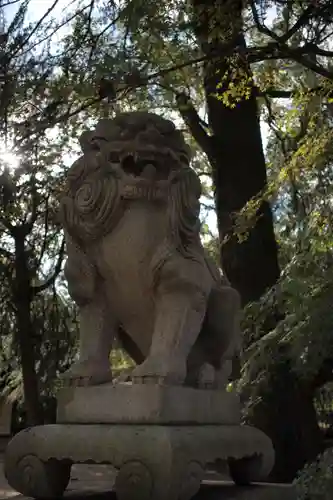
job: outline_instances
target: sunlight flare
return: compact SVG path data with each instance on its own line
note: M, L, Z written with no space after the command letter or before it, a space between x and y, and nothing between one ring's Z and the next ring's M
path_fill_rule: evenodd
M1 171L5 166L11 170L15 170L19 165L20 161L19 156L9 150L2 147L0 147L0 167Z

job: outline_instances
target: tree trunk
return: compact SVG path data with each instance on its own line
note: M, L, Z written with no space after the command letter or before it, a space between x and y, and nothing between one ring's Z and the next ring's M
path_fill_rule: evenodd
M27 426L39 425L43 423L43 411L40 403L38 379L35 367L35 353L33 341L33 327L31 319L31 287L29 270L25 250L25 244L24 239L21 235L17 235L15 239L15 280L13 294L14 302L16 309L17 335L21 360L25 409L27 416Z
M239 56L215 58L204 67L204 81L209 123L212 133L212 153L210 157L212 165L219 233L222 240L225 236L229 240L221 246L221 263L231 284L239 291L244 305L251 301L258 300L266 289L275 284L279 276L277 248L273 227L272 213L268 202L261 203L257 215L257 221L250 230L245 241L239 243L237 237L233 235L234 214L240 211L248 201L266 188L267 183L265 159L263 151L256 99L251 81L251 71L245 59ZM242 32L242 1L234 0L192 0L193 5L196 32L204 54L216 54L227 44L245 47L245 41ZM249 98L242 97L235 107L231 107L223 100L231 82L236 86L243 82L246 76L249 80Z
M314 391L310 384L299 380L287 361L277 363L269 369L268 389L260 393L261 399L249 416L250 423L254 424L264 432L272 439L276 454L276 463L269 479L278 482L291 482L295 477L298 471L304 467L305 463L313 461L324 448L324 440L323 435L318 425L314 402Z

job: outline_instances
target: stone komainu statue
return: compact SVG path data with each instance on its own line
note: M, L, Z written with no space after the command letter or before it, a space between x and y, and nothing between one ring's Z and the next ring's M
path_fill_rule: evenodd
M64 195L61 200L60 213L66 236L68 258L65 269L70 294L79 307L80 319L80 358L64 376L70 379L84 379L85 383L98 384L111 380L109 357L114 339L118 338L127 352L138 364L131 374L132 380L138 382L152 381L169 384L182 384L198 387L208 384L214 387L224 387L230 374L232 358L239 347L239 296L205 254L199 235L199 199L201 195L200 181L189 165L190 152L181 134L170 121L145 111L120 114L114 120L102 119L93 131L84 133L81 138L83 154L69 169Z

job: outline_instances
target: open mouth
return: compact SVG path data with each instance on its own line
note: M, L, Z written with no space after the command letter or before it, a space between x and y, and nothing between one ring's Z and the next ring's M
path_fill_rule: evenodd
M110 161L120 164L123 171L128 175L149 180L158 180L167 179L169 174L169 169L166 161L162 157L159 159L151 157L135 154L120 155L117 153L111 153L110 157Z
M126 156L126 157L122 159L121 164L123 171L128 174L137 177L141 177L145 169L148 165L151 165L153 167L156 173L157 163L156 161L154 162L150 160L145 160L141 159L135 160L133 156Z
M106 151L110 162L120 165L124 173L137 178L141 178L153 181L168 180L171 171L179 169L183 165L188 165L189 161L188 156L185 151L174 151L171 147L155 145L150 143L143 145L134 141L113 141L109 142L103 137L95 136L91 142L92 146L99 151Z

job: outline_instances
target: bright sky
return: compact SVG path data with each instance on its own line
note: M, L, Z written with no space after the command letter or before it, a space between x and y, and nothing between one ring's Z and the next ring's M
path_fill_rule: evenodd
M41 18L44 13L51 7L55 0L31 0L29 6L28 12L29 12L29 21L35 21ZM64 12L66 6L71 6L73 2L65 0L59 0L59 1L52 12L52 16L62 16ZM15 13L16 13L19 6L22 2L22 0L19 0L18 4L14 4L7 6L6 5L4 9L5 17L9 22ZM0 0L0 4L2 3Z

